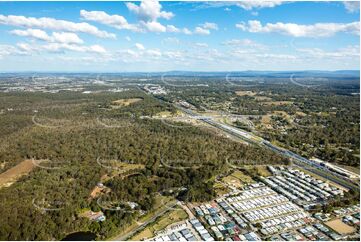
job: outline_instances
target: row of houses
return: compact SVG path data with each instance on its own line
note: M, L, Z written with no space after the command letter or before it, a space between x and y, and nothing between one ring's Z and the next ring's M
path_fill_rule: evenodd
M300 205L304 205L308 204L312 202L321 202L326 200L335 196L344 196L343 191L320 180L314 178L300 171L289 168L287 169L279 167L278 170L273 167L269 167L270 171L272 171L275 176L271 176L266 178L262 177L260 179L266 184L274 190L282 194L292 201Z
M303 226L309 222L309 219L307 214L303 212L300 212L289 215L283 216L284 217L275 218L260 222L260 225L262 229L260 230L263 235L269 235L278 233L283 232L289 230L295 229L299 227Z
M190 222L195 230L197 231L202 239L202 240L207 241L214 241L214 239L205 228L200 222L197 218L194 218L190 220Z
M154 241L158 242L167 241L197 241L196 237L191 230L187 227L187 223L185 221L184 223L177 225L175 225L165 231L161 233L157 236L148 240L149 241Z

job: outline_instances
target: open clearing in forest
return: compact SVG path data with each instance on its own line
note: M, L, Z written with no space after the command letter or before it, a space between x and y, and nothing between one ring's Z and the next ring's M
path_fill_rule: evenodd
M246 175L242 172L240 171L236 171L226 177L222 178L222 181L228 184L230 184L238 188L244 187L242 186L245 184L247 184L253 182L252 178Z
M241 96L254 96L258 94L256 92L248 91L236 91L236 93L235 91L236 95Z
M144 100L141 98L131 98L127 99L122 99L116 100L112 102L113 107L121 107L130 106L128 105Z
M263 105L272 105L277 106L286 105L290 105L294 103L291 101L268 101L266 102L262 102Z
M28 174L35 166L32 160L25 160L15 166L0 174L0 188L9 186L22 176Z

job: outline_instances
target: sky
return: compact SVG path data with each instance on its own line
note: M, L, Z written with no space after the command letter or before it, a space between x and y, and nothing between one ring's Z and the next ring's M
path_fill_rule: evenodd
M187 71L233 71L256 70L287 71L292 70L358 70L360 65L360 6L358 2L335 2L265 1L220 2L210 1L192 2L144 0L145 1L79 2L0 2L0 72L21 71L93 72L145 72L178 70Z

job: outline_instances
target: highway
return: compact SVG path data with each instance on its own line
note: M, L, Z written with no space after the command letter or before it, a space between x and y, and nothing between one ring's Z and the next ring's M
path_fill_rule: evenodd
M345 177L321 167L316 165L311 161L291 151L279 147L274 145L268 141L251 133L228 125L217 121L209 117L204 116L204 117L193 111L175 104L172 104L177 108L187 114L191 117L204 122L225 132L231 135L241 139L249 143L257 145L263 147L267 148L285 157L289 158L293 161L295 165L306 170L340 185L348 189L354 189L359 190L359 186L350 181Z

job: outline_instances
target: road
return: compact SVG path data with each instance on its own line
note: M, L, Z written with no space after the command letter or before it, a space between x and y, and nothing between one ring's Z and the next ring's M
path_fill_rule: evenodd
M191 117L204 122L225 132L231 135L241 139L249 143L264 147L269 149L285 157L289 158L293 161L295 165L300 167L306 170L331 181L344 187L348 189L352 189L359 190L359 186L350 181L345 178L322 167L315 165L314 163L307 159L286 149L278 147L274 145L268 141L262 138L244 130L239 129L217 121L207 116L202 116L197 113L193 111L180 106L176 104L173 104L174 106L190 116Z
M162 209L156 213L150 218L146 221L128 233L119 235L112 239L112 241L124 241L130 238L138 232L142 231L146 226L155 221L156 221L156 219L160 217L169 211L172 210L173 207L177 205L177 201L175 201L163 207L163 209Z

